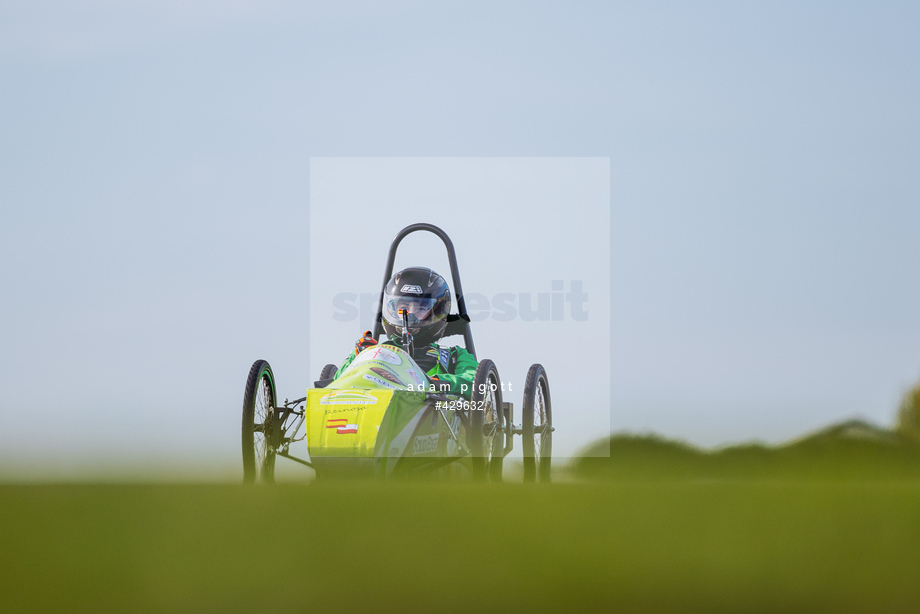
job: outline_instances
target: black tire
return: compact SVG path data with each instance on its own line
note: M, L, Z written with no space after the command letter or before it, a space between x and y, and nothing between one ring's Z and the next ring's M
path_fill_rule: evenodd
M338 370L337 366L334 364L326 364L321 371L319 378L320 381L334 378Z
M467 433L467 444L470 450L473 474L475 479L484 481L487 477L494 482L500 482L502 478L504 438L502 427L503 423L501 381L496 367L490 359L484 359L479 363L474 380L470 414L470 427Z
M264 483L273 483L276 454L281 435L281 427L277 419L277 399L275 381L270 365L264 360L257 360L252 366L249 373L244 394L242 418L242 447L244 478L244 483L253 483L258 479Z
M534 482L538 477L541 482L549 482L551 474L552 436L552 415L550 391L546 372L541 364L533 364L528 371L525 383L522 413L523 430L524 482Z

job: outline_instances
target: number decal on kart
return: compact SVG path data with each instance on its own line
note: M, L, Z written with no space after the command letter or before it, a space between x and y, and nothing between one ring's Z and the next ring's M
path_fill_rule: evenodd
M438 401L435 406L440 409L451 410L468 410L485 411L489 406L486 400L472 401L459 401L454 400L450 401Z

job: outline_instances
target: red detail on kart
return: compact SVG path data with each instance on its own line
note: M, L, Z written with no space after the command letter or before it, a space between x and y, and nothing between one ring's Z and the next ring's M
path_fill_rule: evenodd
M327 421L326 428L337 428L336 434L357 434L358 424L348 424L347 419L332 419Z

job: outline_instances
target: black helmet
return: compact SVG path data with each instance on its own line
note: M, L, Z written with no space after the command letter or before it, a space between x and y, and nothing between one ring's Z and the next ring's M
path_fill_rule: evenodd
M384 292L382 312L382 325L389 339L399 339L403 333L404 321L398 311L405 309L408 313L409 332L413 337L414 344L418 347L436 342L444 333L451 304L449 287L443 277L428 268L418 267L411 267L396 273L387 284Z

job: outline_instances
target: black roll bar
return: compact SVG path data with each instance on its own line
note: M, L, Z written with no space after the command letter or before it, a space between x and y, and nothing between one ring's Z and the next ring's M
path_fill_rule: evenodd
M448 316L448 323L445 336L463 334L466 350L475 357L475 351L469 323L470 319L467 313L459 275L455 252L452 241L444 231L435 225L426 223L416 223L403 228L396 236L390 247L378 303L373 333L374 338L379 340L382 329L382 317L383 299L387 284L392 276L396 252L400 243L408 234L418 231L428 231L438 236L445 245L448 255L453 285L458 307L458 314L452 314Z

